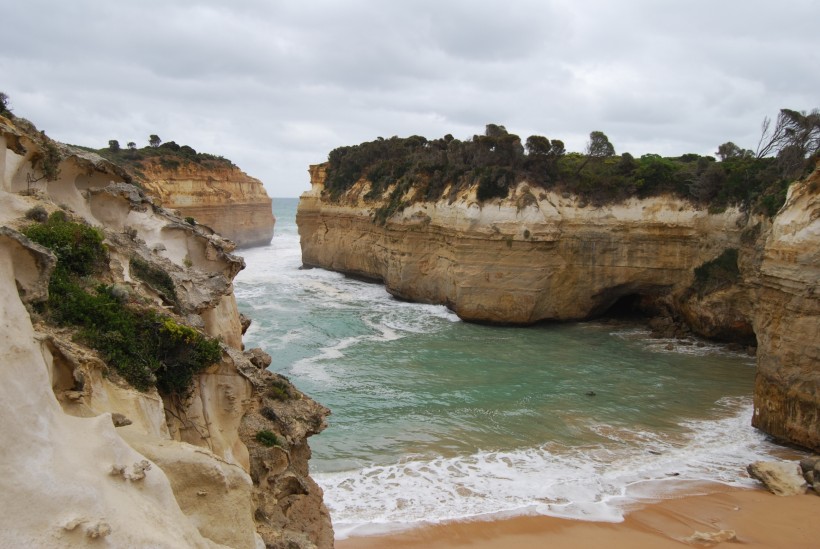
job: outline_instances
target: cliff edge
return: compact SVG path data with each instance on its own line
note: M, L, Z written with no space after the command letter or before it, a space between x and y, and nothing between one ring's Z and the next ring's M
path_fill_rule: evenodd
M308 437L324 429L327 410L299 391L288 380L267 370L271 358L260 349L242 349L243 320L237 309L231 280L245 265L233 252L234 244L158 206L128 181L128 172L94 154L54 142L23 119L0 118L0 351L0 412L4 442L0 455L3 512L0 516L0 545L13 547L81 547L105 545L115 547L274 547L325 548L333 546L333 533L321 490L308 475Z

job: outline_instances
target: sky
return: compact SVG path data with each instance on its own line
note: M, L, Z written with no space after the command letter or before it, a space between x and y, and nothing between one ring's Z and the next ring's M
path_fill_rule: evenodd
M820 3L816 0L666 0L505 0L402 0L292 0L142 0L131 2L104 0L7 1L0 11L0 90L9 95L11 109L58 141L101 148L111 139L146 146L149 134L228 158L263 183L272 197L295 197L309 189L308 165L324 162L332 149L382 137L420 135L434 140L449 133L463 141L483 132L487 123L499 124L523 138L535 134L564 140L568 151L582 151L591 131L604 131L619 153L677 155L685 153L713 154L726 140L755 150L764 116L775 118L781 108L809 111L820 106Z

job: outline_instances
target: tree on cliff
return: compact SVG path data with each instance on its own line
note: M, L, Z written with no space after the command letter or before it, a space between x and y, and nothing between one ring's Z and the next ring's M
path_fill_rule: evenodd
M149 145L154 148L159 147L162 141L159 137L159 136L155 134L151 134L149 137Z
M587 144L586 151L587 155L593 158L605 158L616 155L614 147L610 142L607 136L602 131L594 131L590 133L590 139Z
M108 144L110 152L118 152L120 149L120 145L118 141L119 140L109 140Z
M11 116L12 113L9 107L9 102L10 100L8 95L4 92L0 92L0 115L7 116Z
M543 184L550 180L557 178L558 172L557 164L560 157L564 155L565 151L563 142L557 139L551 141L546 137L538 135L533 135L527 138L525 146L528 154L525 163L525 167L529 173L530 178L535 182Z
M735 158L747 158L755 155L752 151L743 149L734 143L730 141L719 146L716 155L723 161L729 160Z
M586 146L586 157L576 170L576 177L580 176L582 171L592 159L599 160L616 155L614 147L610 142L606 134L600 131L591 131L590 138Z
M820 110L814 109L809 113L787 109L782 109L773 128L768 117L764 118L761 135L756 155L758 159L774 154L778 162L778 166L783 177L790 178L798 177L805 168L810 164L806 159L820 154Z
M130 150L136 150L137 147L135 142L131 141L127 143L127 148Z

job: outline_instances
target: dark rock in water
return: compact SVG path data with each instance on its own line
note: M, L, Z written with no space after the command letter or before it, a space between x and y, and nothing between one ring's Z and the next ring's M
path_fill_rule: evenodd
M674 350L675 347L674 346L672 343L670 343L665 346L666 351L667 350Z
M662 453L660 451L654 450L648 450L648 453L655 455L661 455Z
M586 396L596 396L596 392L592 391L585 392Z

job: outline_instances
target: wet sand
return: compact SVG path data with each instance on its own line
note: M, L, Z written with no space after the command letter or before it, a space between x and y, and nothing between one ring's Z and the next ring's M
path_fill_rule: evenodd
M588 522L548 517L525 517L493 521L471 521L424 527L392 535L350 538L336 541L336 549L537 549L587 548L604 547L611 549L657 549L686 547L731 547L741 543L744 548L774 548L807 549L820 547L820 498L812 491L803 496L777 497L762 489L752 491L722 487L715 487L715 493L682 497L639 506L633 509L622 523ZM724 537L736 537L722 542L704 542L691 538L697 533L714 534L722 531Z

